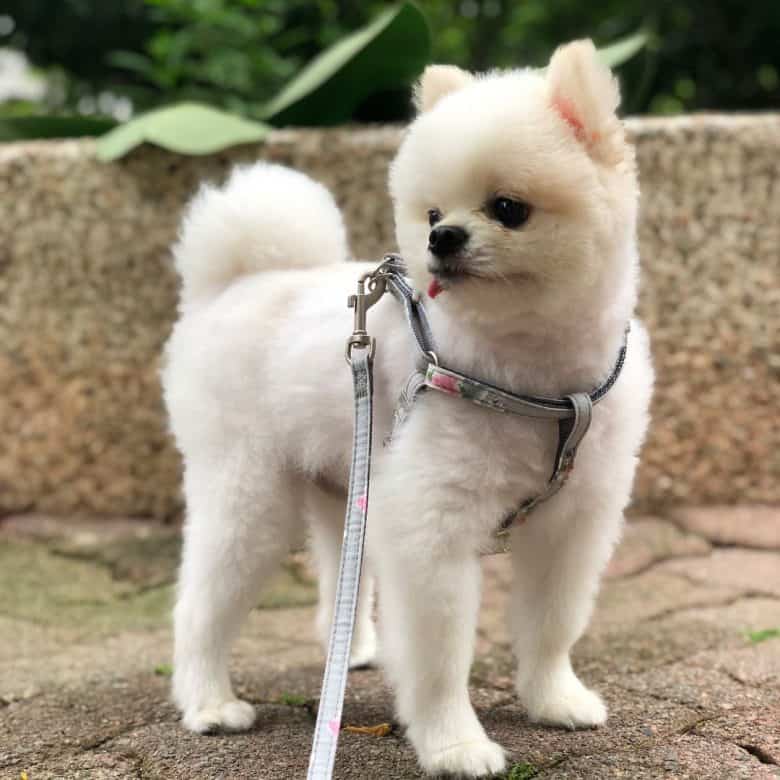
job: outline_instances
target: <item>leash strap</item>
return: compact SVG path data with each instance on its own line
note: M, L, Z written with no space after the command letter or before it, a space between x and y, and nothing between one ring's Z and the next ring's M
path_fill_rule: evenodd
M387 286L395 298L402 306L409 326L422 357L429 360L435 355L435 343L427 316L419 294L409 283L405 275L406 270L403 260L398 255L388 254L384 258L381 268L382 275L386 278Z
M368 501L372 429L372 375L371 348L361 348L350 353L354 390L354 434L347 508L333 620L312 748L307 776L308 780L329 780L332 776L341 724L341 717L349 664L349 657L357 604L361 572Z

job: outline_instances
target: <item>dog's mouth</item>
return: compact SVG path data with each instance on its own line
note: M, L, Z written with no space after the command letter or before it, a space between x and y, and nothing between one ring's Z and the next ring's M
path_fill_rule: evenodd
M538 281L535 275L528 271L516 271L509 273L499 273L471 265L450 263L445 264L440 263L428 262L428 271L432 277L428 287L428 297L432 299L455 286L469 281L493 283L497 282L509 285L521 285L525 287Z
M431 299L435 298L454 284L461 282L469 278L480 278L480 276L464 265L449 263L445 264L432 262L429 262L427 268L432 277L427 290L428 295Z

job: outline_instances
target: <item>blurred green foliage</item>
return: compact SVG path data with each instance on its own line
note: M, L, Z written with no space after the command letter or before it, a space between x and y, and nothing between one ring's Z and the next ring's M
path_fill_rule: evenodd
M37 66L61 74L61 89L49 100L54 108L84 107L83 97L106 91L130 97L138 110L192 98L250 116L318 52L374 17L388 3L371 0L10 0L4 0L2 12L14 20L14 30L0 35L0 44L22 48ZM432 59L476 69L544 64L556 44L588 35L600 46L641 29L649 33L649 45L620 70L626 113L671 113L696 110L754 110L780 107L780 0L656 0L601 0L598 4L575 0L417 0L429 22L433 43ZM356 111L357 119L402 119L409 106L405 95L376 96Z
M141 108L159 104L162 95L166 101L201 100L244 114L256 114L260 106L319 48L317 38L319 23L312 3L281 0L147 0L147 10L155 30L143 44L140 51L126 48L107 54L108 63L137 77L136 82L124 87L136 103Z

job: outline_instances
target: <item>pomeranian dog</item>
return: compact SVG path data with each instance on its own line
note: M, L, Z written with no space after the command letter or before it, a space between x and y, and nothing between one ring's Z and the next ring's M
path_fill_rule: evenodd
M574 674L569 652L588 622L600 577L618 537L646 427L653 376L646 333L634 316L638 279L637 222L638 186L633 152L618 118L619 86L588 40L559 47L546 68L473 75L448 65L427 67L414 92L419 115L407 131L390 173L398 246L417 290L429 290L426 306L442 364L513 392L554 397L593 390L611 374L630 322L626 362L614 387L597 407L568 484L511 531L511 555L514 572L509 618L517 662L516 691L531 720L571 728L605 723L606 705ZM236 170L223 188L204 187L190 205L174 255L183 285L179 319L169 342L163 382L174 435L184 458L187 515L175 621L174 696L188 730L247 730L256 718L252 705L235 697L228 674L229 648L257 594L308 524L319 571L319 630L326 641L334 602L351 448L353 405L350 373L343 359L353 316L344 304L359 275L376 266L351 262L340 213L328 191L299 172L260 163ZM353 665L380 661L395 691L397 712L424 770L480 777L505 767L504 750L486 735L471 704L467 688L480 592L480 556L508 509L545 489L556 447L556 426L549 421L495 413L464 400L429 391L417 403L388 448L375 448L367 542L367 566L352 651ZM417 357L399 304L387 294L369 313L369 330L378 340L375 362L375 436L380 442L390 430L395 400ZM372 624L373 579L379 591L379 642Z

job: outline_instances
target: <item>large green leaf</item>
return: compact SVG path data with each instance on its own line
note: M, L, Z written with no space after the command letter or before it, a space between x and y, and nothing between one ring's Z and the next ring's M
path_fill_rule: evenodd
M404 2L385 11L370 24L340 41L316 57L274 98L263 109L262 116L276 125L329 125L348 121L359 104L371 94L409 84L427 64L430 50L430 35L425 17L412 2Z
M31 115L27 116L0 116L0 142L49 138L74 138L88 136L99 136L114 127L116 123L113 119L81 116L60 116Z
M193 155L209 154L231 146L263 140L271 129L268 125L247 119L197 103L183 103L152 111L132 119L99 139L97 153L100 160L109 161L121 157L142 143L149 142L178 153Z
M645 32L639 32L623 38L610 45L598 50L598 56L604 64L611 68L618 67L630 59L642 49L647 43L648 37Z

